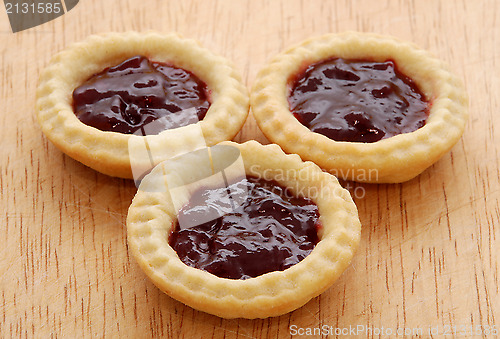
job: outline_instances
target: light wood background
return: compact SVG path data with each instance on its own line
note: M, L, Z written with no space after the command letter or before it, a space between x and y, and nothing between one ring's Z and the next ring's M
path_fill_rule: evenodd
M460 330L487 332L488 327L500 326L499 278L500 212L500 1L461 0L377 1L370 0L298 1L241 0L190 1L81 0L74 9L62 17L38 27L15 34L11 33L6 12L0 9L0 188L0 337L141 337L234 338L289 337L293 329L327 326L329 331L362 326L368 330L356 333L363 337L403 328L421 330L422 337L428 337L428 331L460 335ZM361 243L350 267L331 288L296 311L279 317L261 320L226 320L191 309L163 294L146 278L127 250L125 222L128 207L136 191L133 182L105 176L87 168L61 153L42 135L34 116L34 95L39 72L55 52L95 32L145 30L177 31L235 62L247 84L251 85L259 68L275 54L289 45L319 34L349 30L370 31L389 34L414 42L446 61L465 82L470 98L470 117L463 137L450 153L416 179L397 185L352 184L363 228ZM251 116L236 141L252 139L266 142Z

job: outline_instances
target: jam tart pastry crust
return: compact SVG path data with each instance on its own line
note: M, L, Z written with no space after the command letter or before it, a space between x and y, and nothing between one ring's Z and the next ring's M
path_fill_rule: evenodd
M43 132L52 143L65 153L76 160L98 171L111 176L126 178L133 178L129 153L129 141L148 145L156 163L173 155L187 152L200 146L200 135L202 142L209 146L225 140L231 140L239 131L247 118L249 107L248 92L233 64L223 57L216 55L200 45L197 41L184 38L175 33L163 34L152 32L127 32L125 33L110 33L90 36L85 41L77 43L55 55L41 74L36 96L36 110L39 123ZM72 105L72 92L91 76L100 72L106 68L118 65L125 60L136 55L143 55L152 61L169 63L193 73L205 83L210 93L211 105L204 119L194 124L164 131L156 135L134 135L115 132L105 132L82 123L74 113ZM176 154L165 154L167 150ZM149 167L149 163L143 165ZM147 138L142 140L136 138Z
M384 183L395 183L410 180L418 175L449 151L462 135L468 116L468 98L462 82L450 72L447 66L428 52L419 48L412 44L392 37L369 33L348 32L337 34L331 34L309 39L290 48L273 58L268 65L263 67L258 74L251 92L251 108L258 125L268 139L278 144L288 153L296 153L306 160L312 161L331 173L345 179L363 182ZM429 115L424 126L410 133L401 134L371 143L335 141L323 135L312 132L298 121L290 112L288 100L291 79L309 65L335 57L346 59L369 60L379 62L393 60L400 71L414 81L430 103Z
M321 225L318 231L319 241L309 255L298 263L282 271L275 271L244 280L220 278L210 273L184 264L169 244L168 237L175 223L176 214L170 194L149 189L160 183L166 184L164 163L158 165L143 180L129 210L127 220L127 232L130 251L146 274L160 289L173 298L195 309L226 318L263 318L280 315L295 310L323 292L335 281L348 266L359 243L361 227L356 207L348 191L342 188L335 177L323 171L316 165L310 162L303 162L298 155L287 155L275 144L263 146L254 140L244 143L224 142L219 144L238 148L242 158L247 175L262 177L269 180L274 180L283 187L288 188L296 195L311 199L318 207Z

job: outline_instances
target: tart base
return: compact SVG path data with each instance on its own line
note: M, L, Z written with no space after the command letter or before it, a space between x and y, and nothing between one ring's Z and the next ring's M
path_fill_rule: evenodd
M90 36L87 40L75 44L54 56L47 67L42 71L36 96L36 110L39 123L43 132L54 145L74 159L98 171L111 176L126 178L134 178L133 167L144 170L172 156L215 144L222 141L232 139L240 130L246 119L249 107L247 91L233 65L227 60L200 46L196 41L184 38L174 33L169 34L128 32L129 33L112 33ZM135 55L143 55L154 61L170 63L194 73L208 85L211 97L211 105L204 119L198 123L161 132L157 135L133 135L114 132L104 132L84 124L76 117L72 107L72 91L94 74L98 73L107 67L114 66ZM148 150L147 154L143 154L144 149Z
M169 160L157 166L144 179L130 207L127 220L127 232L130 251L149 278L166 294L196 309L225 318L263 318L280 315L297 309L327 289L341 274L349 264L359 243L361 228L356 208L348 191L342 188L335 177L323 171L312 162L304 162L296 155L287 155L276 145L263 146L254 140L243 144L224 142L216 146L228 147L239 152L244 164L244 170L249 175L276 181L296 194L313 200L319 208L321 226L318 233L320 240L311 253L304 259L286 270L267 273L254 278L239 280L220 278L207 272L185 265L169 245L168 238L176 218L176 208L168 189L167 176L175 167L168 167ZM191 159L193 174L200 168L200 158ZM178 190L175 197L184 195ZM184 174L190 176L189 167ZM196 190L194 186L186 190Z
M265 136L273 142L278 144L288 153L297 153L302 159L313 161L324 169L342 179L361 182L380 183L395 183L409 180L418 175L449 151L462 135L468 115L468 99L463 85L460 80L449 71L447 66L427 52L409 43L390 37L366 33L349 32L340 34L330 34L307 40L279 54L258 73L251 94L251 105L254 117ZM334 141L323 135L312 132L298 121L290 112L288 101L290 79L303 70L306 66L333 57L378 61L394 60L399 70L404 74L414 80L431 104L430 113L425 125L414 132L401 134L372 143Z

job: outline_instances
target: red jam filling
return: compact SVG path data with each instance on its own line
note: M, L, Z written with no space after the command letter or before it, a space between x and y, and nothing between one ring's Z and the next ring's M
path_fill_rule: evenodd
M404 133L412 132L425 125L430 106L424 95L419 89L412 79L399 72L394 61L376 62L360 60L346 60L338 58L334 58L311 65L301 74L292 81L290 94L288 98L290 109L297 120L314 132L322 134L336 141L362 142L369 143Z
M110 67L91 77L73 92L73 108L76 115L83 123L103 131L110 131L131 134L137 131L143 135L148 134L157 134L164 130L179 127L198 122L204 118L210 105L207 92L207 86L193 74L183 69L157 62L153 62L142 56L135 56L114 67Z
M203 189L196 192L191 199L179 212L178 218L184 221L202 218L217 209L222 216L196 226L180 228L178 221L169 239L170 245L186 265L207 271L221 278L238 279L245 279L259 276L268 272L285 270L305 258L319 241L317 233L319 214L317 206L310 200L296 197L273 181L249 177L223 188L215 189ZM233 209L228 210L227 192L243 192L246 188L248 195L243 204Z

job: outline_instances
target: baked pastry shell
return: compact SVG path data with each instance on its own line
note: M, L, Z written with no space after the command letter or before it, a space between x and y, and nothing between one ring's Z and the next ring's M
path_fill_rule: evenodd
M184 38L175 33L163 34L152 32L128 32L124 33L111 33L91 36L82 42L76 43L54 56L47 67L42 71L36 96L36 110L39 123L43 132L52 143L69 156L94 169L105 174L125 178L133 177L130 147L147 147L154 158L154 163L158 163L162 160L198 148L213 145L221 141L230 140L238 133L245 121L249 110L248 93L236 69L228 60L209 51L193 40ZM134 135L115 132L106 132L84 124L76 116L72 107L72 92L91 76L136 55L143 55L153 61L169 63L189 71L206 83L210 93L211 105L204 119L195 124L163 131L157 135ZM141 163L142 159L135 159L135 166L146 168L150 167L150 156L144 156L145 163Z
M151 188L159 183L165 185L165 168L160 164L144 179L130 207L127 219L127 229L129 249L145 273L162 291L181 302L196 309L225 318L263 318L280 315L295 310L327 289L341 274L349 264L359 243L361 228L356 207L348 191L342 188L335 177L322 171L319 167L310 162L304 162L296 155L287 155L276 145L263 146L255 141L250 141L243 144L224 142L219 145L234 147L238 149L243 160L246 174L276 181L281 185L290 188L295 194L312 199L318 206L321 226L318 232L320 240L311 253L302 261L283 271L275 271L253 278L242 280L220 278L205 271L190 267L183 263L167 242L176 218L176 214L169 191L157 192Z
M340 178L362 182L383 183L395 183L410 180L425 170L452 148L462 135L468 115L468 99L462 82L450 72L447 66L428 52L412 44L392 37L369 33L346 32L339 34L330 34L310 39L292 47L273 58L258 74L253 86L251 97L252 111L260 128L269 140L280 145L286 152L299 154L304 160L313 161L326 170ZM298 121L290 112L288 100L290 85L294 78L310 65L334 57L378 61L393 60L402 73L414 80L431 105L428 119L423 127L413 132L401 134L372 143L334 141L323 135L312 132Z

